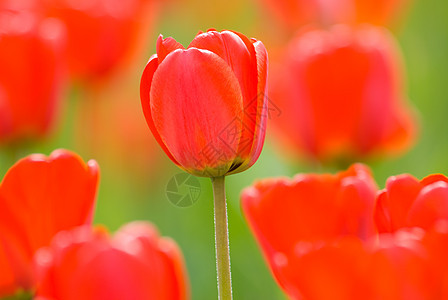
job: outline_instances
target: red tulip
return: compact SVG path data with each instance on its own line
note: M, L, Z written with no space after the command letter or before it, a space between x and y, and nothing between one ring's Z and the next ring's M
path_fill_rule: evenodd
M326 243L302 255L296 253L286 257L274 266L278 271L277 279L281 282L286 293L293 299L323 300L328 299L340 300L357 299L373 300L378 299L390 300L399 299L431 299L433 285L431 281L432 275L424 249L420 242L419 237L415 237L412 233L403 233L409 236L380 236L379 240L377 245L367 245L355 237L344 237L333 243Z
M380 232L393 232L401 228L410 227L420 227L426 230L431 229L438 221L443 220L448 221L448 178L439 174L429 176L420 181L410 175L391 176L387 181L386 188L380 192L377 198L375 209L375 222Z
M389 25L402 16L406 9L409 1L407 0L325 0L321 1L317 0L260 0L261 4L266 8L265 11L276 19L285 27L295 31L306 23L320 23L324 24L347 23L353 24L368 23L376 25Z
M270 179L256 183L242 192L242 203L243 211L253 231L274 274L284 289L290 290L277 271L276 266L291 255L302 255L320 248L323 244L337 240L344 236L356 236L366 241L373 233L373 206L376 190L376 186L367 168L360 164L355 164L346 171L334 175L326 174L321 175L309 174L298 175L293 179Z
M161 35L157 42L157 54L151 57L144 71L141 81L141 101L147 122L155 138L171 160L184 170L198 176L214 177L241 172L255 163L261 151L264 140L266 123L266 85L267 53L262 43L254 39L249 39L239 33L228 31L219 32L211 30L205 33L198 34L186 49L172 38L163 39Z
M329 21L339 23L339 22L348 23L367 23L385 26L393 24L398 19L403 16L407 9L407 7L410 1L408 0L342 0L338 1L321 1L321 11L324 17Z
M54 121L59 103L63 81L63 67L60 59L64 38L61 24L55 20L39 18L30 8L20 1L1 1L0 7L0 143L13 143L41 137L48 133Z
M46 15L56 18L62 21L66 27L68 40L66 54L71 75L74 79L89 83L96 80L106 77L129 60L139 46L141 36L151 24L155 10L154 1L138 0L84 0L80 1L60 0L43 0L45 4Z
M386 30L366 25L353 28L343 25L337 25L328 30L310 30L302 33L291 42L284 57L283 68L277 75L272 84L272 98L276 105L283 108L281 117L275 119L276 135L296 153L303 152L309 157L324 161L337 159L350 161L373 154L396 153L408 148L415 138L415 124L407 106L402 84L402 72L399 53L395 42Z
M111 299L137 299L172 300L189 299L188 282L181 253L174 241L167 238L161 238L155 228L149 224L141 222L134 222L123 227L111 238L104 232L98 229L94 231L86 227L60 233L54 238L51 247L40 249L36 255L36 267L40 283L37 289L37 297L44 299Z
M31 155L17 162L6 174L0 186L0 297L13 293L18 288L31 289L35 281L32 275L32 258L36 250L49 244L53 236L59 231L86 224L91 224L98 181L98 167L95 161L90 161L86 164L75 154L65 150L56 150L48 158L38 154Z

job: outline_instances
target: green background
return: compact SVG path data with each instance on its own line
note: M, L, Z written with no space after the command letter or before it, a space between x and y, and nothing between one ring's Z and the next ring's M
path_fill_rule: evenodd
M101 180L95 219L95 224L105 224L112 232L131 220L149 220L158 227L162 235L171 237L179 244L185 258L191 285L193 299L217 299L214 248L212 192L210 179L200 178L201 192L199 199L193 206L186 208L175 207L166 199L165 188L170 178L181 171L155 145L147 154L155 157L149 164L142 163L137 168L125 168L132 154L122 155L109 160L100 155L109 149L92 151L76 142L72 135L77 121L76 115L83 93L79 87L71 90L67 97L68 103L59 122L60 127L50 139L13 155L5 148L1 153L2 175L16 158L34 152L49 154L55 148L66 148L77 152L86 160L92 158L97 160L101 168ZM448 97L446 91L448 87L448 3L443 0L414 1L403 21L392 30L402 49L406 66L407 88L410 101L419 112L420 132L416 145L403 156L367 162L371 168L380 188L384 187L385 180L390 176L403 173L409 173L420 178L432 173L448 173ZM230 176L226 179L228 206L233 288L235 299L284 299L285 297L275 283L266 266L241 212L239 195L242 189L260 178L279 176L292 176L297 173L312 171L304 164L294 163L283 158L277 148L272 147L273 141L268 131L268 136L261 156L256 164L246 172ZM146 54L140 58L139 67L142 71L149 56L155 52L155 42L159 32L166 37L171 35L186 46L199 31L213 27L219 30L230 29L251 35L257 22L263 22L264 15L260 12L255 3L242 1L228 4L237 6L215 5L211 2L202 7L199 1L184 2L180 0L162 9L154 31L148 38L150 46ZM138 101L139 75L131 75L131 85L137 92L131 93L127 101ZM155 143L148 128L147 138ZM135 118L144 118L140 112ZM335 169L321 169L325 171L335 171Z

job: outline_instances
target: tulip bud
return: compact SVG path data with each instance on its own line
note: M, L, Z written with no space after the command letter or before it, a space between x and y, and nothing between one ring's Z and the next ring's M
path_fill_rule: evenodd
M265 136L267 113L266 81L267 69L267 53L262 43L254 39L249 39L241 34L229 31L218 32L211 30L205 33L199 33L186 49L172 38L163 39L161 35L157 42L157 53L151 57L143 73L141 81L141 101L146 120L154 136L164 151L174 163L184 170L194 175L208 177L216 177L241 172L253 165L260 154Z

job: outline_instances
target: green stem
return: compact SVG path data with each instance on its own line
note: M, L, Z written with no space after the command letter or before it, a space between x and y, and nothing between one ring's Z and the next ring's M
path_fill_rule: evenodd
M212 182L214 199L214 209L215 231L215 244L216 252L217 270L218 290L219 300L228 300L232 299L231 277L230 262L228 228L226 201L225 190L225 176L220 177L211 178Z

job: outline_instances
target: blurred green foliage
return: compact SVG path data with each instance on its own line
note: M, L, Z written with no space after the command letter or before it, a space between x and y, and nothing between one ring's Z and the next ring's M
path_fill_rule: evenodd
M5 150L1 152L0 163L2 176L16 159L32 152L50 153L54 148L66 148L77 152L86 160L94 157L101 166L101 180L95 219L95 224L105 224L112 232L125 223L134 220L148 220L156 224L162 235L171 237L178 243L184 254L191 283L193 300L214 299L217 295L214 250L212 193L210 179L200 178L201 188L200 198L193 206L186 208L177 208L166 199L165 188L170 178L181 171L156 146L151 154L157 157L157 165L142 165L143 172L135 174L118 169L114 163L94 154L103 152L89 150L74 142L74 128L78 119L74 116L82 99L81 93L72 88L64 114L60 121L61 126L50 140L16 152ZM386 177L402 173L410 173L419 179L431 173L448 173L448 97L444 92L448 82L448 2L441 0L415 1L403 23L393 30L403 50L407 73L407 89L410 100L419 112L421 130L417 144L407 153L401 157L367 162L371 168L380 188L384 188ZM281 152L273 146L272 139L268 136L262 155L254 166L244 173L230 176L226 179L228 204L233 287L235 299L286 299L272 278L242 215L239 200L240 191L257 179L276 176L292 176L297 173L314 171L304 164L293 163L281 157ZM238 7L227 7L224 17L221 10L226 4L216 5L210 1L201 10L201 2L197 1L195 6L189 1L184 3L180 0L165 9L159 17L159 25L149 38L152 44L146 56L140 59L141 71L151 54L155 52L155 43L158 32L168 36L172 36L185 45L189 43L199 30L205 30L211 27L218 29L233 29L249 35L253 32L253 23L263 18L255 3L245 1L237 2ZM123 155L117 159L125 166L129 156ZM135 78L134 89L139 90L139 79ZM130 97L128 101L141 101L138 97ZM322 169L318 171L337 171L334 169ZM143 114L138 114L135 118L143 118ZM263 40L262 36L256 37Z

